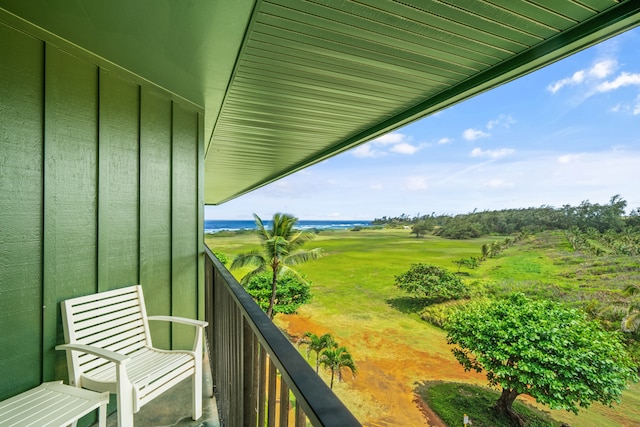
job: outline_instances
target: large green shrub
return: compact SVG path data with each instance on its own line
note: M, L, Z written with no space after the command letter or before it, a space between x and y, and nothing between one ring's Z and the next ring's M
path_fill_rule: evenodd
M293 314L302 305L310 301L312 296L310 290L310 283L302 281L292 275L286 275L277 278L277 288L275 302L273 309L273 314L281 313L286 314ZM272 289L272 273L269 272L253 276L245 286L245 290L249 293L258 304L263 311L267 312L269 306Z
M412 264L408 271L395 277L397 287L417 297L426 299L430 302L440 302L455 299L461 299L469 296L469 291L467 287L457 275L448 270L435 265L422 263Z

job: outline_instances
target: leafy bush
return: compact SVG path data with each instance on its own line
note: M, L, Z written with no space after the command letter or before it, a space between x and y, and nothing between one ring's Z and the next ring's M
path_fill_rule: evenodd
M217 257L219 261L225 265L227 265L227 264L229 260L227 256L223 253L216 251L214 251L213 254Z
M312 296L310 290L310 284L301 282L299 279L292 275L278 277L277 284L276 298L273 311L274 313L293 314L302 305L310 301ZM252 277L245 287L245 289L265 312L268 310L272 290L271 285L272 277L271 273L263 273Z
M425 308L420 314L420 318L436 326L443 328L450 316L458 310L462 308L467 301L449 301L444 303L432 305Z
M430 264L419 263L412 265L408 271L395 277L397 287L417 297L424 298L430 302L441 302L456 299L464 298L469 296L469 290L457 275L446 269Z
M526 393L535 398L537 402L548 405L554 409L564 409L577 414L579 408L586 408L594 401L608 405L617 400L628 382L637 381L636 367L625 351L620 335L604 331L598 322L587 320L584 313L555 302L531 300L520 294L513 294L507 298L495 301L471 304L453 314L446 326L448 332L447 341L455 346L451 351L466 370L486 371L490 387L502 387L503 393L496 405L497 410L510 416L515 421L522 418L511 410L511 404L520 393Z

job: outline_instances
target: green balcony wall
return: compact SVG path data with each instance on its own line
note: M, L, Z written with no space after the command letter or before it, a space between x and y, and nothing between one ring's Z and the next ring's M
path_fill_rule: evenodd
M0 401L49 380L67 379L65 356L53 348L63 340L59 302L67 298L140 283L144 286L148 313L203 318L203 127L203 109L52 36L43 37L40 31L27 32L23 22L18 30L6 16L0 16L0 202ZM151 325L155 345L166 348L186 348L192 341L192 331L166 325Z

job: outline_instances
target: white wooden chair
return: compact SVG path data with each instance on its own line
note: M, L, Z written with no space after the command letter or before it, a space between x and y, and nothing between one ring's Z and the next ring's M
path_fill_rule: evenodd
M138 285L70 299L61 303L64 333L66 344L56 346L57 350L66 350L70 385L100 392L106 391L117 394L117 414L119 427L133 427L133 414L138 412L141 407L162 393L188 377L192 377L192 417L195 421L202 416L202 333L207 322L170 316L147 316L141 286ZM170 321L195 326L195 336L192 351L162 350L153 347L147 320Z

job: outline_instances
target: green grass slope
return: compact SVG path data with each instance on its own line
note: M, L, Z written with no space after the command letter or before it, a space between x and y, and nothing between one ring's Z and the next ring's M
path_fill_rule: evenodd
M391 385L398 383L401 390L414 390L416 385L426 381L465 382L478 385L487 384L482 376L465 374L454 359L445 340L446 332L420 319L419 307L412 306L413 300L394 286L394 277L407 270L411 264L421 262L436 264L457 271L453 260L480 255L482 244L505 239L499 236L459 241L429 236L418 239L406 230L366 230L359 231L324 231L306 245L307 249L322 247L326 255L319 260L299 266L298 270L312 282L312 302L301 308L297 317L276 317L276 322L285 329L290 328L295 320L329 331L341 341L346 342L360 367L358 377L353 383L337 385L336 392L362 422L389 418L391 411L418 411L410 396L401 396L406 407L394 406L390 396L377 396L375 388L387 388L387 394L393 394ZM462 268L466 280L480 295L493 296L513 291L522 291L532 296L550 298L588 307L616 303L625 280L635 280L639 260L606 256L596 259L571 251L561 233L544 233L524 240L507 249L495 258L488 259L477 269ZM635 384L623 394L622 404L611 409L597 403L577 416L564 411L553 411L540 406L556 420L575 426L640 426L640 385ZM236 254L258 247L258 237L249 233L235 236L206 236L205 241L215 251L222 252L232 260ZM233 271L236 277L241 277L244 271Z

